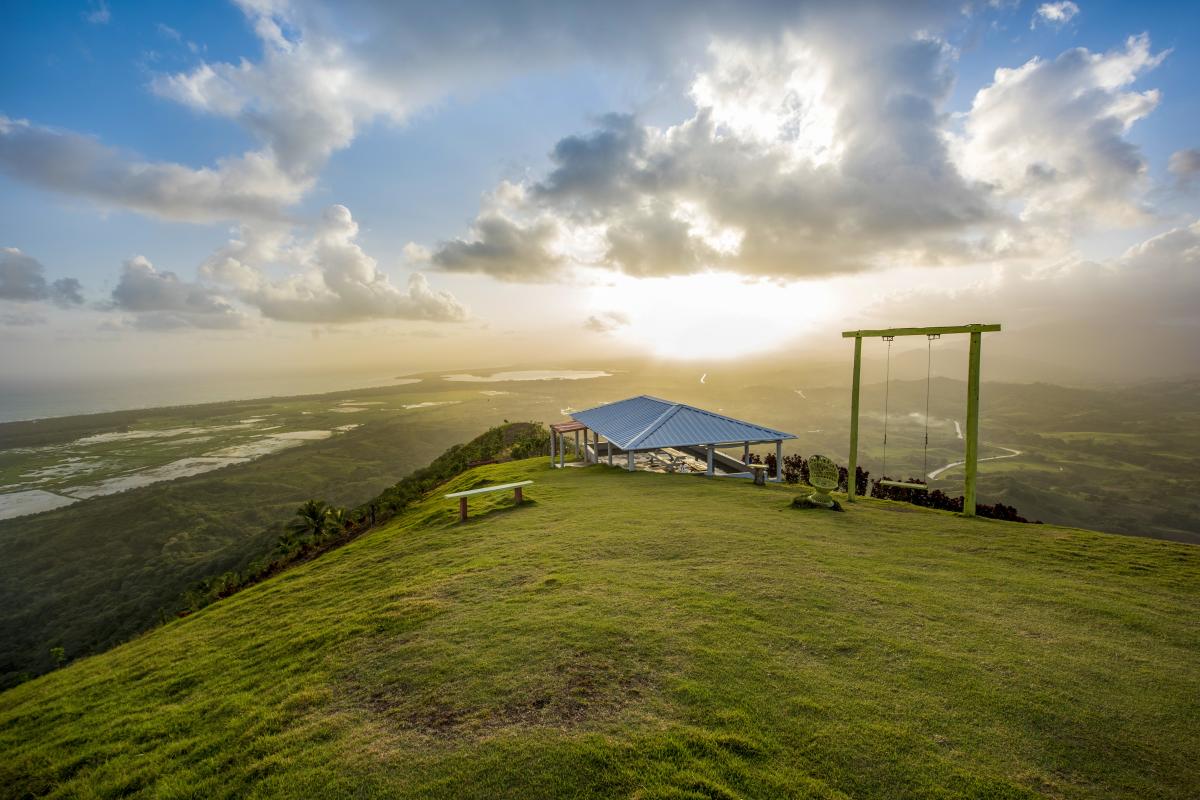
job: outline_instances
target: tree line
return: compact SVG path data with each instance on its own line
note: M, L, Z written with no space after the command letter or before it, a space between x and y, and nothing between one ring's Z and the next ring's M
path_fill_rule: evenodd
M353 508L336 507L318 499L309 499L300 506L289 521L278 525L279 535L272 550L249 563L244 569L228 571L203 580L183 595L180 616L185 616L295 565L342 545L387 522L434 489L470 468L502 459L513 460L549 455L549 431L538 422L506 423L487 431L469 442L451 447L429 465L406 476L370 500Z

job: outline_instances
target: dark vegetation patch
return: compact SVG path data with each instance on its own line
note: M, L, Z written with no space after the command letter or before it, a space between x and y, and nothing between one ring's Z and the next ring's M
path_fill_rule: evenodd
M413 674L396 674L389 668L382 668L373 656L341 675L336 683L342 709L365 713L392 733L414 733L440 741L477 740L504 733L537 729L565 731L588 728L617 717L627 707L638 704L652 689L651 670L628 647L612 652L590 649L566 650L534 656L515 673L491 674L491 686L465 669L441 675L444 682L432 688L426 684L419 665L414 665ZM384 648L397 665L405 662L403 643Z

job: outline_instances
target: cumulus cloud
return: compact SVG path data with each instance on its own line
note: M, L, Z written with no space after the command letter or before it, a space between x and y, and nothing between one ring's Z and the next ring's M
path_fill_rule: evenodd
M414 11L413 5L353 0L331 9L325 0L237 0L261 47L261 57L230 62L203 60L187 71L155 76L152 90L197 112L231 119L256 140L255 148L204 167L150 162L111 150L86 136L6 119L0 128L0 167L13 176L50 189L86 196L104 204L169 218L205 222L216 219L275 218L308 191L331 154L349 145L364 126L378 120L400 123L452 93L477 93L488 85L541 68L583 61L642 66L658 76L672 76L676 60L702 48L716 30L730 37L769 36L826 12L802 6L673 0L649 4L629 0L577 4L509 3L498 13L494 4L466 1L430 14ZM865 2L856 5L854 16L871 29L887 29L901 19L913 26L934 25L958 13L954 2L930 2L915 6ZM91 9L107 19L106 4Z
M0 299L21 302L32 302L47 301L64 308L81 305L83 301L81 283L75 278L62 278L51 281L46 280L44 266L36 259L23 253L18 248L0 248Z
M240 219L247 232L206 267L236 297L282 319L462 318L462 307L417 277L407 291L392 286L351 236L341 235L342 257L321 258L317 239L336 239L327 222L312 242L289 240L281 219L312 187L326 161L373 121L400 123L441 98L552 64L584 60L654 64L670 83L684 75L694 109L674 125L651 125L631 114L604 114L590 131L560 138L544 175L495 192L468 230L425 249L414 243L405 256L445 272L483 273L507 281L556 281L576 265L601 266L638 276L688 274L714 269L789 279L867 270L903 263L931 265L1001 260L1064 247L1071 227L1094 219L1132 223L1146 217L1138 199L1146 166L1125 133L1157 104L1157 93L1129 87L1161 60L1143 35L1110 54L1077 50L1001 71L959 121L944 112L957 53L935 33L962 17L961 3L856 3L846 7L706 2L579 4L510 3L503 14L471 1L431 14L413 14L411 6L355 0L331 9L319 0L242 0L239 4L262 46L260 57L232 62L201 60L192 69L155 78L154 91L197 112L230 119L250 133L255 148L205 168L142 161L79 135L0 117L0 169L33 183L174 219ZM1065 23L1079 8L1068 2L1043 4L1038 17ZM269 280L261 268L279 257L300 270L284 280ZM237 252L252 239L261 252ZM690 72L675 69L686 53Z
M247 318L216 290L196 282L186 281L171 271L158 271L145 256L137 256L124 263L120 278L107 307L113 310L131 313L134 327L157 330L181 328L219 329L239 328L247 323Z
M1047 2L1038 6L1030 23L1030 28L1034 29L1039 23L1060 26L1065 24L1079 14L1080 10L1079 6L1070 0L1061 0L1057 2Z
M147 162L128 157L90 137L36 125L0 116L0 171L40 187L87 197L105 206L128 208L161 218L203 222L236 217L280 218L284 207L299 200L312 183L312 177L296 177L283 173L270 155L255 151L236 158L219 159L215 167L195 169L171 163Z
M310 241L297 241L285 230L274 229L258 230L248 226L204 264L201 270L206 277L231 286L239 300L256 308L267 318L291 322L334 323L379 319L395 319L452 322L467 319L468 310L449 293L433 289L423 274L415 273L409 277L406 289L397 288L357 242L358 227L347 207L335 205L325 210ZM272 263L288 265L298 270L281 280L271 280L262 268Z
M485 273L501 280L537 280L548 279L557 274L564 259L550 250L557 233L557 226L553 221L543 220L523 225L496 212L478 217L474 225L469 239L458 239L442 242L431 258L433 264L447 272L474 272Z
M1023 221L1060 225L1094 220L1122 224L1145 222L1146 212L1138 200L1147 166L1138 148L1125 137L1132 126L1158 106L1158 90L1130 91L1131 83L1160 64L1168 52L1152 53L1147 35L1130 37L1123 48L1099 54L1080 48L1069 50L1050 62L1036 57L1016 69L997 69L993 83L978 92L964 121L964 135L956 141L959 166L966 175L991 185L998 194L1020 206Z
M801 277L867 269L890 259L958 260L990 251L990 233L1006 216L990 203L990 188L963 178L950 159L939 109L952 84L947 45L929 36L847 44L845 38L815 37L813 43L787 35L774 46L718 41L711 46L712 67L696 76L691 89L696 111L688 120L666 128L645 125L629 115L605 114L591 133L564 137L551 152L552 169L540 180L508 193L503 217L491 206L478 217L473 238L442 243L431 257L440 268L481 272L507 280L547 280L573 264L601 265L639 276L683 274L718 268L759 275Z

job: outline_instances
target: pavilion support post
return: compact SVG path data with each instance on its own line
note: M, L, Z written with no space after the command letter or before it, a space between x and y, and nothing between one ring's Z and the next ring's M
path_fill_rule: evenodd
M631 472L635 471L635 453L631 450L627 452L627 470Z
M743 460L742 458L743 464L749 464L750 450L750 445L749 441L744 443Z
M712 445L708 445L706 454L707 458L706 471L706 477L714 477L714 455L715 447Z
M560 434L559 443L559 468L565 468L565 459L566 439L564 435Z
M588 448L588 429L583 429L583 454L585 463L590 463L590 456Z
M555 446L557 435L552 429L550 435L550 448L549 452L550 456L550 462L551 466L554 466L556 458L556 446Z
M856 486L859 422L859 411L861 376L861 364L862 336L855 336L854 343L850 430L850 443L847 484L847 502L855 502Z
M976 512L976 489L980 392L980 378L981 332L972 332L970 336L969 365L967 408L967 423L965 435L965 474L963 515L974 516Z
M606 446L608 458L608 464L610 467L613 466L613 448L611 440L606 440Z
M580 457L580 431L576 430L575 432L574 453L575 460L578 460Z
M782 482L783 478L783 465L782 444L782 440L776 440L776 467L775 482Z

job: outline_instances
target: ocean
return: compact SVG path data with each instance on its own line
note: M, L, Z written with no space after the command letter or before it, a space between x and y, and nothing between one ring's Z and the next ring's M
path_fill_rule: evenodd
M401 384L412 380L377 373L330 373L326 372L289 375L241 375L150 376L133 379L126 378L0 379L0 422L57 417L113 411L309 394Z

